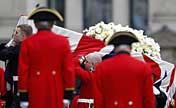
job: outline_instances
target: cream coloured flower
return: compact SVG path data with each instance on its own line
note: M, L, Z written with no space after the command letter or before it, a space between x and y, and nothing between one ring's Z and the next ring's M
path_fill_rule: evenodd
M138 30L131 28L127 25L128 26L123 26L120 24L116 25L112 22L107 24L103 23L105 22L101 22L99 23L94 26L89 27L89 28L84 30L83 32L87 34L86 35L94 37L96 39L98 39L105 42L106 43L111 37L115 32L119 32L124 31L130 32L134 34L135 34L139 41L140 42L132 44L132 51L134 51L146 54L147 55L152 57L156 57L160 59L161 58L160 55L160 48L159 44L155 42L153 38L149 37L146 34L145 36L143 30Z

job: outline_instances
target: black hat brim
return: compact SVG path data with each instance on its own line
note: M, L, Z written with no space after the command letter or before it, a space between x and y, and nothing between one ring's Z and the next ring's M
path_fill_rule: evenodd
M37 9L32 12L28 17L28 19L32 19L36 21L53 21L58 20L63 21L63 19L60 13L58 12L54 9L40 8L42 9Z
M116 46L124 44L129 45L130 45L135 42L139 42L139 41L135 35L133 33L129 32L118 32L114 34L108 42L107 44L110 45L115 45Z

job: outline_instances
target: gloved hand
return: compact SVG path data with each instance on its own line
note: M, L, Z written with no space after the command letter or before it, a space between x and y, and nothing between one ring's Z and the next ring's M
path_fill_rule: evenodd
M69 108L70 104L70 100L66 99L63 100L64 106L64 108Z
M20 102L20 107L23 108L28 108L29 104L28 99L28 92L19 92Z
M13 38L4 46L7 47L14 46L11 44L15 44L13 43L14 39Z
M102 57L101 53L97 52L92 52L94 53L90 53L85 56L86 60L92 64L92 65L96 65L96 64L101 62L102 61Z
M101 62L102 61L102 57L101 53L97 52L92 52L94 53L90 53L85 56L85 57L87 61L85 64L85 69L90 71L94 71L95 69L96 64Z
M23 108L28 108L29 104L29 102L27 101L21 101L20 103L20 107Z

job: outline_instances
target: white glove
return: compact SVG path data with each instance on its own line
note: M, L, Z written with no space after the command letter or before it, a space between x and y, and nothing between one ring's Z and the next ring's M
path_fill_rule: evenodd
M20 102L20 107L23 108L28 108L29 104L29 102L27 101L24 101Z
M94 71L95 69L96 64L101 62L102 60L102 58L101 53L97 52L92 52L94 53L90 53L85 56L87 62L85 64L85 69L90 71Z
M155 95L159 95L160 93L160 92L154 85L153 87L153 91Z
M10 47L12 43L14 40L13 38L4 46L9 47Z
M90 53L85 56L87 61L94 65L96 65L96 64L101 62L102 61L102 57L101 53L97 52L92 52L94 53Z
M64 108L69 108L70 104L70 101L68 99L64 99L63 101L64 105Z

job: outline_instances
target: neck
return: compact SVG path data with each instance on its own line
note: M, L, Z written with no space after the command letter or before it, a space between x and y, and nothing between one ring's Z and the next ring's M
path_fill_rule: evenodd
M131 51L131 47L128 45L120 45L116 47L115 46L114 52L117 54L122 53L126 53L130 54Z
M53 22L43 21L37 21L39 22L35 22L35 25L39 32L41 30L46 30L51 31L53 24Z
M38 31L47 30L47 31L51 31L51 29L46 29L42 28L44 29L38 29Z

